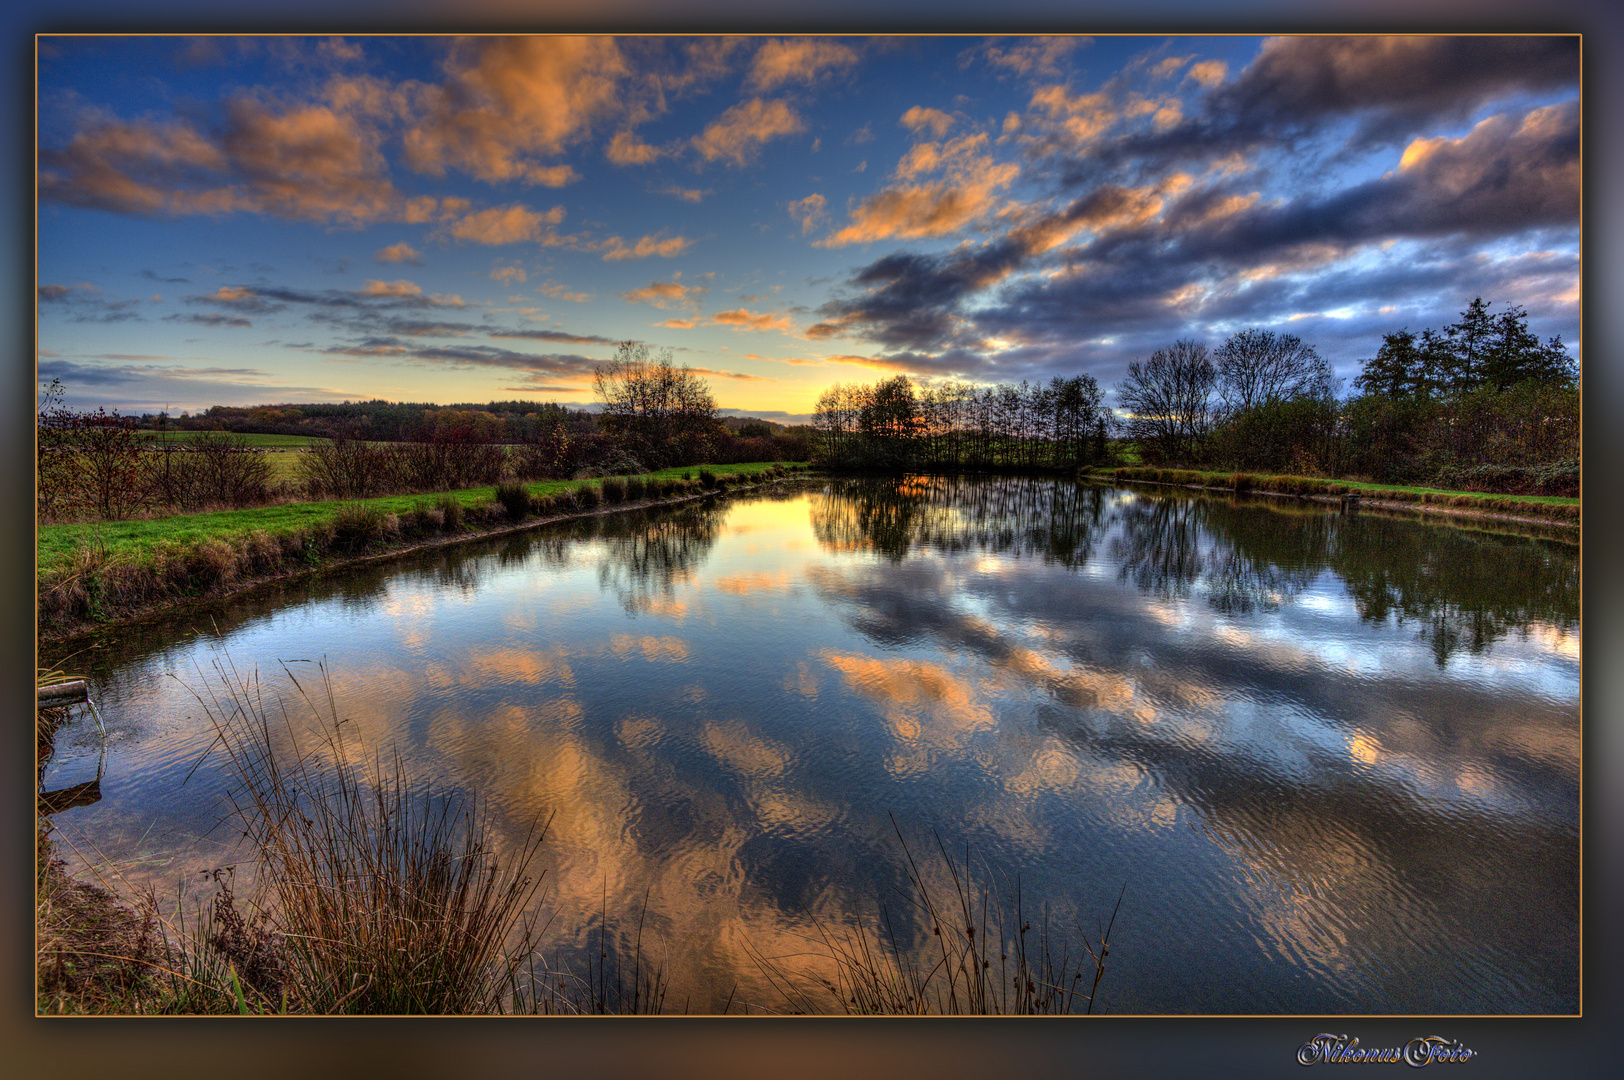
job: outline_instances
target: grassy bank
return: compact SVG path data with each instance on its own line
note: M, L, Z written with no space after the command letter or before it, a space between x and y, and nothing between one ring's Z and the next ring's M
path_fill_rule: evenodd
M772 463L674 468L642 476L504 485L428 495L389 496L349 502L310 502L128 521L42 526L37 533L38 630L41 638L59 638L185 600L223 595L255 582L397 549L474 537L502 529L598 511L606 507L673 501L781 477L800 466Z
M1088 475L1102 479L1201 487L1240 493L1259 492L1305 497L1336 498L1351 494L1374 501L1416 504L1420 508L1521 516L1561 523L1578 524L1581 518L1581 499L1550 496L1512 496L1311 477L1132 466L1092 471Z

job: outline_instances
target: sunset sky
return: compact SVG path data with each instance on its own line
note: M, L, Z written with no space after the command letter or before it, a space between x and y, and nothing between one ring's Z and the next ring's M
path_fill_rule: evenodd
M150 412L233 404L346 400L591 402L591 370L627 338L647 342L706 375L723 411L798 422L830 383L904 374L995 382L1089 373L1109 389L1135 359L1183 337L1210 344L1253 325L1302 336L1349 381L1389 330L1444 326L1474 297L1526 306L1533 331L1579 349L1579 45L1577 37L1100 37L1097 38L41 37L38 50L38 378L62 380L72 405Z

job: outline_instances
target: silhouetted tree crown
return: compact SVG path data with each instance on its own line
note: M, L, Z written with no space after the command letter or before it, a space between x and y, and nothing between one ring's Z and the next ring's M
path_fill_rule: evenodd
M1489 302L1475 298L1461 314L1460 320L1439 331L1424 329L1418 337L1407 329L1386 334L1377 355L1365 362L1354 386L1364 393L1394 397L1452 395L1489 387L1501 392L1523 383L1570 385L1577 380L1576 365L1558 335L1543 343L1528 328L1526 310L1513 304L1497 316L1491 313Z

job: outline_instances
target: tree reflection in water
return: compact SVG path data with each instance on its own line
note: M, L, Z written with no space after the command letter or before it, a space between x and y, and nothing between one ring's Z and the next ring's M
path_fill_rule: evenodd
M676 586L687 583L709 554L719 534L722 514L716 503L689 504L675 510L639 512L598 519L604 553L598 567L599 587L615 595L624 610L633 614L649 610L656 602L673 598Z
M1041 559L1077 570L1103 549L1121 576L1146 594L1165 600L1200 598L1225 615L1244 616L1290 604L1326 572L1340 579L1364 622L1414 623L1441 667L1457 652L1482 653L1504 636L1543 625L1565 633L1579 624L1579 569L1575 548L1558 540L1494 533L1366 513L1348 517L1319 505L1174 493L1151 495L1053 479L910 476L833 484L812 500L811 519L816 538L830 551L872 551L895 563L920 550L949 554L973 550Z
M1077 569L1087 562L1104 520L1106 491L1096 486L1025 477L988 479L959 476L911 476L900 480L851 481L827 488L812 500L811 523L819 543L835 551L871 550L897 563L915 549L951 554L975 550L1031 556Z

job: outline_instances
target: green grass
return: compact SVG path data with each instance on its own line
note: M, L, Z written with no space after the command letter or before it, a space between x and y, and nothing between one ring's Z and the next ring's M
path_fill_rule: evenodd
M40 526L37 538L37 566L41 572L66 564L80 548L102 549L109 557L139 557L164 544L189 545L216 539L236 539L258 532L275 535L326 523L345 508L357 505L352 500L329 500L127 521ZM436 495L417 494L379 497L360 501L362 505L385 514L407 515L420 505L450 498L469 508L495 501L495 488L486 486ZM568 491L596 481L536 481L523 485L531 498ZM773 462L713 467L722 475L736 474L750 479L773 467ZM665 479L681 478L684 468L671 468L649 475Z
M1421 495L1461 496L1479 499L1512 499L1525 502L1557 506L1580 505L1581 499L1574 497L1541 496L1533 495L1499 495L1491 493L1464 491L1431 487L1421 487L1361 482L1348 480L1337 480L1349 488L1375 493L1386 492L1399 492Z

